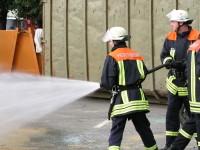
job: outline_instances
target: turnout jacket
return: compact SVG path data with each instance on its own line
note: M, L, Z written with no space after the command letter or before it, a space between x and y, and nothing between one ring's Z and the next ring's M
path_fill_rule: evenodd
M114 106L112 110L111 117L124 115L137 112L149 112L149 105L141 86L141 84L144 80L148 71L143 61L143 57L138 53L129 48L127 48L125 44L117 47L115 50L108 54L105 61L101 79L101 87L111 90L114 85L116 85L120 87L125 87L115 96ZM127 87L133 87L131 88L125 88Z
M189 31L181 34L177 34L176 32L169 32L163 46L160 57L162 64L164 64L169 60L173 60L173 59L177 61L182 61L187 59L187 51L189 47L189 45L193 43L194 41L198 39L199 35L199 32L193 29L189 26ZM178 94L178 96L186 96L188 95L187 86L187 80L185 76L185 68L183 67L181 67L177 69L172 68L169 70L168 75L166 79L166 86L169 92L175 95Z
M188 85L189 99L190 105L190 109L192 113L195 113L200 114L200 40L198 40L195 42L189 47L188 51L187 60L188 58L187 67Z

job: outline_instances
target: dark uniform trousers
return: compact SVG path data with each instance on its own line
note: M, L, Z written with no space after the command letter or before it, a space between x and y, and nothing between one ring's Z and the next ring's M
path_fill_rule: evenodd
M168 93L168 106L166 116L166 131L170 133L168 135L166 132L166 143L169 147L177 136L180 126L180 120L176 118L179 118L179 112L182 106L183 103L185 107L185 108L189 115L190 115L189 103L188 98L187 96L181 96L181 97L176 94L177 95L174 95L169 92ZM172 134L175 133L177 134Z
M198 148L200 150L200 114L195 114L194 116L196 124L197 138L198 144L197 142Z
M184 150L189 143L191 139L194 134L195 132L196 134L196 122L194 118L194 115L190 115L192 116L189 118L190 119L186 121L184 125L180 131L179 135L177 137L173 143L172 142L173 147L180 150Z
M200 135L200 115L198 114L192 114L189 120L186 121L183 127L180 132L180 133L173 143L172 142L173 147L179 150L184 150L189 143L193 135L196 133ZM198 136L199 137L195 137L197 141L198 149L200 150L200 145L199 147L198 141L200 141L200 137Z
M147 147L151 147L155 145L156 145L156 140L155 142L153 134L150 128L150 123L146 117L146 113L142 112L137 112L139 113L134 113L130 115L126 116L121 116L113 117L112 120L112 126L110 135L109 140L109 146L118 146L120 147L123 135L124 127L125 129L126 122L128 119L132 120L133 123L137 132L138 132L146 148Z

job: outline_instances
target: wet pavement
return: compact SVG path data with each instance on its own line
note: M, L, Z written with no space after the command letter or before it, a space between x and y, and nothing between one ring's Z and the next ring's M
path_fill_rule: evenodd
M107 99L96 98L88 97L84 97L74 102L64 106L47 115L43 117L38 120L34 120L25 125L19 129L11 132L5 137L1 137L0 144L0 150L106 150L108 146L108 142L109 133L111 126L111 122L107 120L107 113L109 105L109 100ZM147 114L148 117L151 124L151 127L158 145L160 149L164 146L165 142L165 116L167 105L150 104L150 108L151 112ZM129 121L126 126L122 143L121 148L123 150L143 150L144 146L131 121ZM186 148L188 150L193 150L197 149L194 138Z

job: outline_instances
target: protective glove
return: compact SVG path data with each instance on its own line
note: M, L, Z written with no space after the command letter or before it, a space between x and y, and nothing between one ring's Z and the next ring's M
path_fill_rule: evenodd
M182 67L182 61L180 61L172 60L171 65L170 63L171 67L172 68L177 69L181 69L179 68Z
M171 68L171 65L172 59L170 59L166 61L165 64L169 64L164 68L169 69Z

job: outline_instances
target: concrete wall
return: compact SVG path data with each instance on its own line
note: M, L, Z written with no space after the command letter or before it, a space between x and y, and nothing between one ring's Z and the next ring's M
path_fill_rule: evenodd
M150 69L161 64L159 56L167 33L171 30L170 28L169 21L165 15L173 9L183 9L188 11L191 18L195 19L192 25L195 28L199 30L200 19L199 21L200 13L199 8L200 4L200 0L44 0L44 5L43 6L45 39L44 48L45 53L44 60L44 75L51 76L61 77L80 80L85 80L99 82L105 57L110 50L109 46L102 42L101 38L109 27L116 26L122 26L127 29L128 33L132 35L131 41L127 44L133 49L143 55L146 66ZM160 95L166 95L165 79L168 72L164 69L162 69L152 74L148 75L144 83L143 88L157 96L156 93Z

